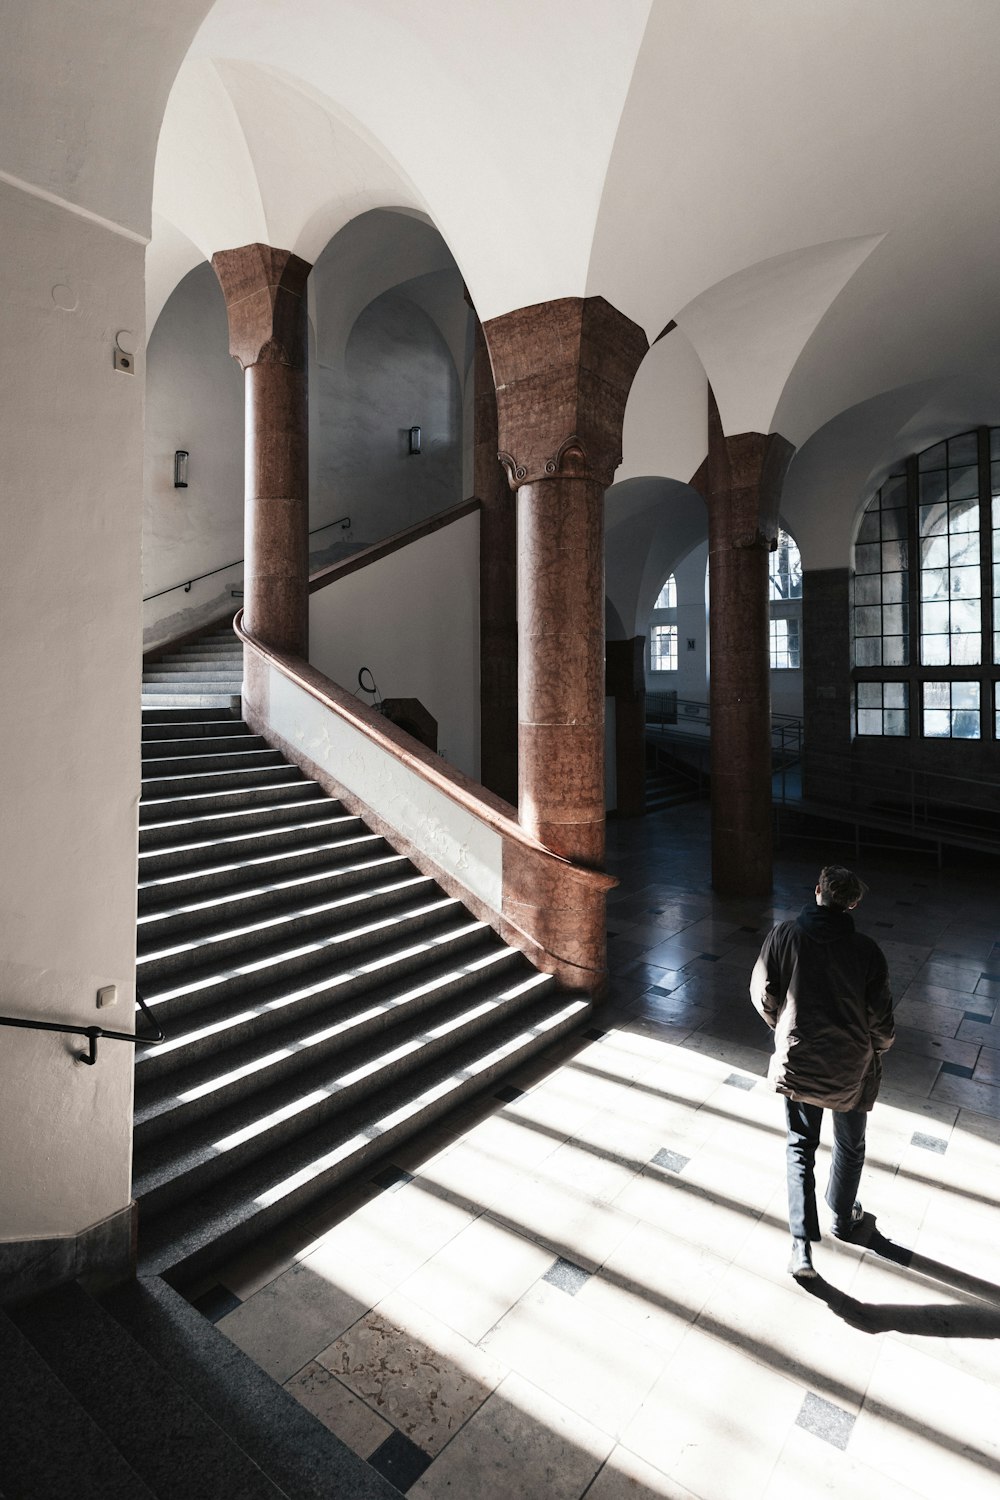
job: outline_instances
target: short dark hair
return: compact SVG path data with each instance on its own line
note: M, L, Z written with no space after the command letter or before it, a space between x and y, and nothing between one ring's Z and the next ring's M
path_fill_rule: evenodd
M821 905L844 910L859 902L868 891L868 887L855 873L844 867L836 865L828 865L821 870L818 885Z

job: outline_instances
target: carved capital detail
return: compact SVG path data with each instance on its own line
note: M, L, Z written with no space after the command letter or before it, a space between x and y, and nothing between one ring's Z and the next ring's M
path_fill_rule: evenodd
M304 370L307 356L305 283L312 266L293 253L258 243L216 253L211 260L225 297L230 331L230 352L244 370L258 364L279 364Z
M648 346L644 332L602 298L564 298L509 313L484 324L496 388L499 425L499 458L512 488L555 478L581 478L608 487L621 460L621 434L625 405L633 377Z

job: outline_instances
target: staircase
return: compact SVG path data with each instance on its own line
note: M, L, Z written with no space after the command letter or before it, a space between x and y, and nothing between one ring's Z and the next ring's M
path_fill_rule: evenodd
M174 707L237 709L242 690L243 660L242 645L227 621L174 648L154 654L144 662L142 682L142 704L143 708Z
M206 708L143 711L143 794L140 811L138 987L168 1037L163 1045L136 1048L133 1194L139 1202L139 1268L181 1287L359 1172L370 1176L374 1163L435 1117L490 1086L534 1051L581 1024L589 1007L585 997L565 995L463 907L238 721Z
M179 1500L334 1500L398 1500L399 1490L355 1454L159 1278L127 1284L97 1300L75 1282L0 1312L0 1406L5 1416L0 1478L4 1500Z

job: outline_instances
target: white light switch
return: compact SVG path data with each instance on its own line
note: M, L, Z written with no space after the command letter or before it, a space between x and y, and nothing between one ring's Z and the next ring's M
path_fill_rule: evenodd
M109 985L99 989L97 993L97 1008L106 1008L115 1005L118 998L117 985Z

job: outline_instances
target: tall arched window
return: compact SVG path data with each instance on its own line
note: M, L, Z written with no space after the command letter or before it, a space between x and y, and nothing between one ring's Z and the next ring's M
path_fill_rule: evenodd
M865 507L855 544L852 614L857 735L969 740L1000 735L1000 429L983 428L944 440L914 456L889 477Z
M770 621L770 665L773 670L799 669L801 664L801 624L802 568L799 550L793 538L783 530L779 530L776 549L770 553L769 578Z
M654 605L654 617L650 630L650 670L654 672L678 671L678 659L677 588L675 578L672 573L662 586Z

